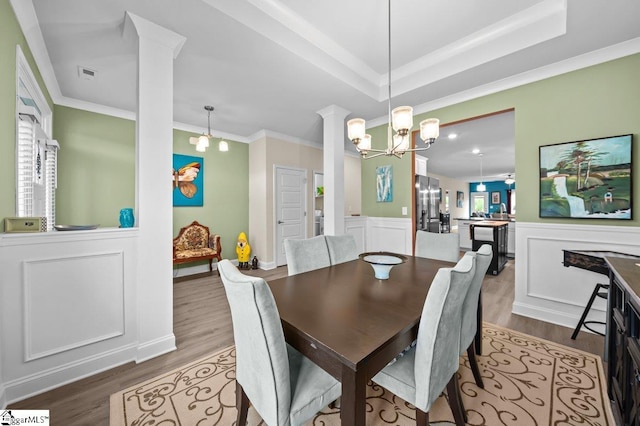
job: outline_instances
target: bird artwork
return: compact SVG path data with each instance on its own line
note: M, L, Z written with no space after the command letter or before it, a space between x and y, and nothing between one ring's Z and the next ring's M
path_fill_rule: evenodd
M246 234L242 231L238 236L236 248L236 252L238 260L238 265L239 269L249 269L249 261L251 250L251 248L247 240Z
M176 172L175 168L172 173L173 177L173 189L178 188L183 195L188 198L193 198L198 190L197 186L193 182L200 171L200 164L197 162L192 162L180 168Z

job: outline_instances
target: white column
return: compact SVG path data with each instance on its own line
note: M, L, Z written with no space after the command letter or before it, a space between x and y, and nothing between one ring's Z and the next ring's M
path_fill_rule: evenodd
M136 225L139 229L137 280L138 362L151 358L175 349L175 337L173 333L172 245L172 207L171 176L173 144L173 61L179 53L186 39L182 36L128 12L125 19L125 35L137 34L138 60L138 71L136 141Z
M317 112L323 119L323 142L324 194L324 235L341 235L345 233L344 210L344 162L345 118L350 112L336 105L332 105Z

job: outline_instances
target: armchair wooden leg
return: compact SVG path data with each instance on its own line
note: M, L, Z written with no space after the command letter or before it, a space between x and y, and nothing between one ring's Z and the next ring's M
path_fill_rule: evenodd
M248 398L243 389L241 385L236 381L236 407L238 411L236 426L242 426L246 425L248 410L250 403Z
M473 341L467 349L467 353L470 366L476 383L478 387L484 389L484 385L479 369L476 357L475 347Z
M462 403L458 386L457 372L456 374L455 372L447 385L447 391L449 404L453 414L456 426L464 426L467 420L466 414L462 408Z

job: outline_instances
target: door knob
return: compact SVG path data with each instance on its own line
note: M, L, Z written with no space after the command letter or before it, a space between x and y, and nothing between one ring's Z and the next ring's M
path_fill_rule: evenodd
M285 221L278 220L277 223L279 224L283 224L284 222Z

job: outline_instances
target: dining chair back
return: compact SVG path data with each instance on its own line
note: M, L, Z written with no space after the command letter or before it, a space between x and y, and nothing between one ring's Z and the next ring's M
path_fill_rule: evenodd
M435 233L418 230L416 233L415 256L445 261L456 262L460 259L460 242L458 233Z
M457 372L459 365L459 351L461 320L460 310L474 274L475 270L475 257L464 256L454 268L441 268L434 278L426 298L419 327L416 346L392 363L383 368L372 380L416 407L416 423L421 426L428 424L428 412L435 401L446 387L450 406L457 426L462 426L464 422L457 380Z
M474 342L477 330L483 326L479 322L478 313L482 284L485 277L493 256L492 248L490 244L484 244L475 252L466 252L464 257L475 257L476 261L476 266L473 278L471 284L463 302L460 341L460 355L463 355L465 351L467 352L471 368L477 385L482 388L484 387L477 363Z
M329 266L331 265L328 247L324 236L321 235L307 239L285 239L284 244L289 276Z
M349 234L345 234L337 236L326 235L325 237L327 246L329 251L330 261L331 265L333 265L357 259L359 255L354 235Z
M236 350L236 396L238 412L237 425L245 425L249 402L268 425L300 425L313 417L319 410L340 396L341 390L340 383L290 346L286 344L279 314L270 288L262 278L247 276L242 273L227 259L220 261L218 266L231 311L234 338Z

